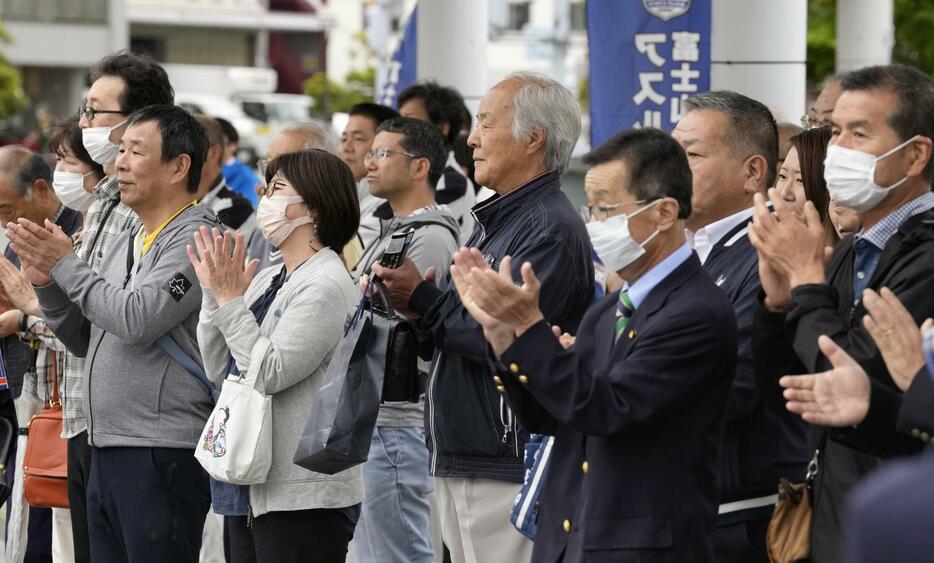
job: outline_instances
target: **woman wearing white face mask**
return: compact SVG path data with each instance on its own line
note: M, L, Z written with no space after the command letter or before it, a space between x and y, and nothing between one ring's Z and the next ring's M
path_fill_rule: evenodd
M355 184L349 168L339 158L321 150L309 150L280 156L269 164L266 189L258 208L258 226L265 238L281 250L285 264L268 267L251 280L256 260L244 265L245 248L242 235L201 232L195 236L195 247L188 250L204 292L198 337L206 373L218 385L228 376L256 377L256 389L271 397L272 421L272 464L264 483L244 487L212 482L213 509L224 516L230 539L232 561L343 561L359 514L362 491L361 466L333 475L320 475L293 464L293 456L331 352L342 336L345 324L360 298L338 253L355 234L360 220Z
M53 134L50 140L50 148L56 153L56 164L53 175L53 187L57 196L64 206L86 215L88 209L94 200L93 189L105 175L103 166L93 160L83 146L77 118L71 118L63 124L59 131Z

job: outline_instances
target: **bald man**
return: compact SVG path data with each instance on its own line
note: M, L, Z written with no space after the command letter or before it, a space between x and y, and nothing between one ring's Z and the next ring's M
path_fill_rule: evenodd
M337 155L338 149L336 142L326 130L316 124L308 122L292 124L283 129L271 142L267 159L259 161L260 171L265 175L265 169L269 162L284 154L312 149L323 150ZM281 252L264 238L259 229L255 229L249 239L248 246L249 257L260 261L257 271L267 267L283 263ZM362 254L363 246L358 235L343 249L342 256L348 269L353 269ZM261 178L264 186L266 178Z

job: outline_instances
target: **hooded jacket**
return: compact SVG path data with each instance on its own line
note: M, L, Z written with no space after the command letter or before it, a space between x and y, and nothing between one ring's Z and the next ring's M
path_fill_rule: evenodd
M186 251L195 231L202 226L221 228L213 213L201 206L190 206L161 230L146 254L139 258L134 243L138 230L126 230L114 240L104 257L98 273L74 253L62 259L49 273L53 283L36 289L46 322L74 355L86 358L84 384L84 406L90 442L94 447L145 447L194 448L213 405L209 389L168 354L159 343L159 338L167 334L197 363L201 363L196 334L202 291Z
M523 474L522 454L527 433L517 426L516 419L495 387L490 376L489 348L481 327L464 308L448 272L444 275L439 288L429 283L421 283L413 293L409 307L421 315L420 328L433 343L435 349L427 393L425 416L428 444L431 453L430 472L436 476L487 478L521 483ZM530 261L541 283L540 307L547 321L573 333L593 298L593 272L592 247L583 221L561 189L558 172L550 171L533 178L508 194L495 196L474 207L472 212L477 225L465 246L478 248L495 270L504 256L512 256L512 276L521 281L520 265Z

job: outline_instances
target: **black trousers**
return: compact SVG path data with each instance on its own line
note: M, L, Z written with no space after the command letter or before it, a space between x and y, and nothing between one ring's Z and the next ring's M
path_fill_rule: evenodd
M725 526L720 526L716 528L714 541L715 559L718 563L769 563L765 539L770 516L752 519Z
M210 505L210 493L207 475L194 458L192 450L167 448L91 448L90 475L87 488L87 508L91 558L96 563L125 562L133 563L160 562L197 563L206 513Z
M246 517L225 517L225 527L229 534L232 563L343 563L346 557L348 545L352 538L355 525L338 509L311 509L295 511L271 512L255 518L252 523L252 529L248 527Z
M87 488L90 470L91 449L88 443L88 437L86 431L68 440L67 453L68 483L68 492L74 547L75 563L91 563L87 510Z

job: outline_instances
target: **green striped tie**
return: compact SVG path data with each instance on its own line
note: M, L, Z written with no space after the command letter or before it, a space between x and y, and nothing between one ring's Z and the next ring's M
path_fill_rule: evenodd
M634 307L628 295L628 289L620 292L617 310L616 313L615 336L618 339L627 326L634 311Z

